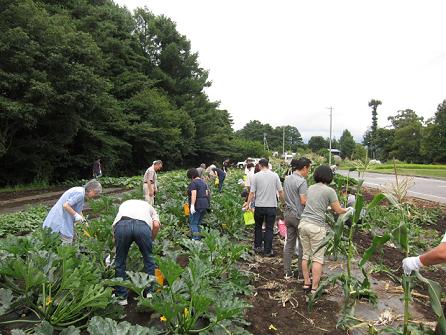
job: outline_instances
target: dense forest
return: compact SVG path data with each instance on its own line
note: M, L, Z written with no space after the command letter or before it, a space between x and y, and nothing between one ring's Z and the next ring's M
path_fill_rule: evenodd
M91 176L92 161L100 157L105 175L131 175L142 172L154 159L162 159L167 169L194 165L204 162L221 162L225 159L242 160L248 156L264 156L264 134L270 151L274 151L305 152L309 150L327 155L328 139L318 136L311 137L306 145L295 126L275 127L253 119L235 133L229 112L220 108L218 101L211 101L204 90L211 85L207 71L200 66L197 52L193 52L189 39L177 31L175 23L167 17L155 15L148 9L138 9L132 13L109 0L0 0L0 137L0 186L36 181L55 182L68 179L87 178ZM402 110L389 119L390 125L384 128L377 127L379 100L372 99L368 104L372 109L372 126L365 134L363 146L355 142L347 128L339 140L333 139L332 147L341 149L343 158L357 159L364 158L367 149L370 157L385 160L394 158L411 162L446 162L446 101L440 104L434 118L425 121L410 109Z
M132 13L108 0L0 0L0 47L0 185L36 181L56 181L74 178L88 178L91 174L91 166L94 159L101 158L105 173L109 175L135 174L145 169L155 159L163 159L167 168L214 161L220 162L225 158L241 159L251 152L262 153L263 144L235 137L229 112L219 108L219 103L209 99L204 90L210 84L207 71L199 66L197 53L192 51L190 41L176 30L176 24L167 17L155 15L146 9L139 9Z

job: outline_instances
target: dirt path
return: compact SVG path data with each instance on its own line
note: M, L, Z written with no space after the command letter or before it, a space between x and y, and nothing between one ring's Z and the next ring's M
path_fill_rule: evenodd
M9 213L16 212L24 209L30 205L36 204L47 205L53 205L56 200L65 192L65 189L62 190L40 191L36 193L36 191L25 192L11 193L9 198L7 198L4 195L0 201L0 214L4 214ZM129 191L127 188L118 187L120 188L108 188L103 190L103 194L109 195L123 193Z
M337 285L329 289L329 293L317 301L313 313L308 312L307 305L302 289L302 283L296 279L285 280L283 276L283 242L275 235L273 248L276 256L272 258L257 256L243 266L244 270L252 272L254 277L253 284L257 292L248 301L253 307L249 309L246 318L252 324L246 329L255 334L274 334L278 335L299 334L313 335L328 334L347 334L346 332L335 328L344 302L342 287ZM371 277L372 288L378 295L378 304L374 306L366 301L357 302L356 316L372 323L376 322L386 309L396 318L396 323L400 322L400 318L403 313L403 305L400 299L402 294L399 290L399 285L391 282L388 277ZM421 299L411 305L412 319L433 324L432 312L425 299ZM346 260L333 261L327 260L324 266L324 277L345 270ZM354 277L362 277L361 271L355 266ZM362 334L367 331L362 328L348 334Z
M329 301L325 301L316 305L315 310L311 313L308 312L305 297L302 290L302 284L295 279L289 281L284 279L283 272L282 252L283 246L277 237L275 237L273 248L276 256L272 258L267 258L256 255L252 263L245 264L245 269L254 274L254 284L257 293L248 300L252 305L247 314L247 320L252 324L246 329L254 334L275 334L279 335L300 334L312 335L321 334L347 334L344 332L336 329L337 315L340 309L337 302Z

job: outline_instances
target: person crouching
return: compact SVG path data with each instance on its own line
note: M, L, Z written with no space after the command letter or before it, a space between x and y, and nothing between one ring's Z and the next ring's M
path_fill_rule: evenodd
M115 270L115 276L126 279L126 263L129 249L134 241L136 243L143 257L144 270L149 276L153 276L155 272L155 264L152 255L152 246L160 227L159 217L154 208L146 201L133 199L125 201L120 205L118 213L113 223L113 230L116 249ZM114 294L118 297L120 305L127 305L128 289L121 286L117 286ZM144 292L145 297L150 296L151 287L147 287Z

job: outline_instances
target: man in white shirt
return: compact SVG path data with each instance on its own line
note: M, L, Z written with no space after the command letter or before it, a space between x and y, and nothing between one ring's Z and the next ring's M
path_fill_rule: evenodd
M159 217L155 210L147 201L139 200L127 200L120 205L118 213L113 223L113 230L116 249L115 272L115 277L126 279L126 263L128 252L133 242L137 244L143 257L144 267L144 271L149 275L154 276L155 264L152 258L152 242L155 239L160 227ZM119 304L123 305L127 305L128 289L121 286L116 287L115 295L120 299ZM145 290L144 294L149 297L151 288L150 287Z

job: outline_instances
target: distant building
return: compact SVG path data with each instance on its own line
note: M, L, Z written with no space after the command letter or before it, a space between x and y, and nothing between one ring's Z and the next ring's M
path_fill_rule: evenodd
M286 161L288 162L292 162L291 161L296 155L296 153L289 153L285 152L285 154L282 154L281 157L282 158Z
M334 155L340 156L341 155L341 151L338 149L331 149L331 153Z

